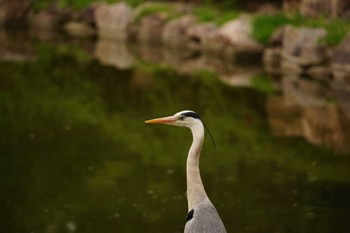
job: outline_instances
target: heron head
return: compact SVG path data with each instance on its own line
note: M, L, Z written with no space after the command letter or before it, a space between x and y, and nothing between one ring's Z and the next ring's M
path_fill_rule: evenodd
M213 138L208 127L206 125L201 119L198 114L197 114L193 111L189 110L185 110L175 114L172 116L158 118L145 121L145 123L162 124L174 125L183 127L187 127L194 131L203 127L203 126L207 129L212 141L215 148L216 148L216 146Z
M172 116L158 118L145 121L145 123L153 123L173 125L191 128L199 123L202 123L200 117L193 111L189 110L185 110L177 113Z

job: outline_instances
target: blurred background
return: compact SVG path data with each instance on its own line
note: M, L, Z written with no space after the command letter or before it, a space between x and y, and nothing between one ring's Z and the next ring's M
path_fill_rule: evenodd
M144 124L144 120L170 115L187 108L196 111L209 127L217 146L216 150L208 136L205 141L200 163L202 178L208 194L221 216L228 232L281 232L346 233L350 227L350 0L292 0L152 1L131 0L127 1L59 0L0 0L0 175L0 231L9 233L24 232L183 232L187 211L185 172L185 161L192 138L188 129Z

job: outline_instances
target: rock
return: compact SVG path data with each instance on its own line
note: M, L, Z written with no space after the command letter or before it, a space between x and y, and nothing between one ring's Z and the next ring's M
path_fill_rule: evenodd
M245 16L241 16L240 18L230 21L225 24L220 28L211 30L202 40L203 47L204 51L215 54L222 55L229 58L236 59L237 55L241 56L241 55L245 56L246 54L252 58L257 54L261 55L263 47L251 37L251 30L252 30L249 18Z
M102 4L98 6L95 12L95 20L98 31L99 36L104 38L115 39L126 40L128 37L128 28L134 17L133 11L131 7L127 4L123 2L109 5L105 4Z
M300 8L300 12L302 16L309 17L318 17L324 15L330 15L331 11L331 0L302 0L301 3Z
M202 47L204 39L212 32L216 29L215 25L212 23L195 23L191 25L190 25L187 30L186 33L189 38L190 38L191 44L190 48L198 48L198 49Z
M350 0L284 0L282 7L283 11L287 13L294 13L299 11L302 16L309 17L320 17L324 16L339 17L345 18L350 4Z
M324 62L326 58L326 46L320 43L320 39L325 38L327 31L323 28L309 28L305 27L297 28L290 26L286 26L284 33L283 42L283 49L282 53L283 59L287 60L292 61L302 66L318 65Z
M268 41L269 46L276 47L276 46L281 47L282 47L283 42L284 34L285 27L283 26L278 28L272 33L272 34L269 39L269 43Z
M30 6L32 2L31 0L0 0L0 26L6 24L10 24L25 20L26 19Z
M190 37L186 34L187 29L192 25L194 24L196 19L193 15L185 15L181 17L173 20L168 23L164 26L162 37L163 44L174 47L180 46L187 47L191 41Z
M162 13L155 13L157 14L153 14L147 15L142 18L138 27L138 36L137 36L139 41L151 43L160 43L162 39L162 35L163 29L167 19L166 15Z
M339 45L333 50L330 63L331 63L331 67L333 76L336 80L350 84L350 31L347 35Z
M346 13L347 9L349 8L350 2L349 0L302 0L301 3L300 7L300 11L303 16L309 17L313 17L330 16L334 18L335 17L343 17Z
M69 35L79 37L90 37L94 35L95 34L95 30L89 25L87 23L81 22L69 22L64 25L64 29Z
M202 40L202 47L204 51L204 52L217 55L221 55L230 56L228 57L234 56L235 52L235 48L231 45L231 43L228 38L223 35L218 31L220 30L214 30L210 32L209 32L207 36L205 36Z
M261 52L263 48L263 46L252 38L252 34L251 36L252 30L251 19L246 16L242 16L238 18L230 21L226 23L219 29L219 33L224 37L227 38L231 45L238 51L257 52Z
M298 12L299 8L300 8L300 4L301 0L283 0L283 3L282 8L284 12L289 13L293 13Z
M173 19L178 18L182 15L186 14L188 15L192 10L191 5L184 3L157 2L156 2L147 1L137 6L134 11L135 18L134 27L135 36L138 40L149 43L160 43L163 39L163 34L164 28L167 23ZM174 31L171 37L178 37L179 31Z
M350 19L348 18L347 18L350 8L349 10L350 4L350 0L331 0L332 12L331 16L334 17L340 17L344 19Z

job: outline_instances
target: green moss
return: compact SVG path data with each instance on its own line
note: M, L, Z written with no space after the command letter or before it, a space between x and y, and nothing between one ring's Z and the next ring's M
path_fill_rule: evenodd
M270 37L275 30L279 27L286 25L290 25L298 27L304 26L308 27L317 28L326 28L327 34L323 41L328 45L331 46L338 44L345 36L350 29L350 23L339 19L331 20L327 18L323 17L315 18L305 18L298 13L293 15L288 16L283 14L267 15L257 15L253 20L253 35L255 39L264 44L267 44Z
M55 1L49 0L34 0L32 6L35 10L39 10L46 9L52 5L55 4L55 6L62 8L66 7L76 9L76 10L81 9L90 5L96 2L96 0L59 0ZM139 0L127 0L123 1L134 7L144 2L145 1ZM104 2L111 3L122 2L121 0L104 0Z
M295 14L291 19L291 24L295 26L304 26L318 28L325 28L327 32L327 34L323 41L324 42L329 46L333 46L339 43L345 36L349 31L350 29L350 23L346 21L339 19L334 19L332 20L325 17L313 18L305 18L300 15L301 14Z
M223 24L228 21L238 17L239 13L235 11L231 11L219 10L218 9L207 6L202 6L198 7L195 7L193 11L197 18L200 22L212 22L219 26Z
M270 37L275 30L279 27L287 24L290 23L290 19L288 19L285 15L281 14L277 14L275 15L260 15L256 16L253 20L253 37L258 41L264 44L267 44Z
M32 9L35 11L39 11L39 10L48 8L49 7L51 2L49 1L35 1L32 5Z
M145 2L142 0L126 0L125 2L134 7L135 7Z
M340 20L335 20L331 22L326 26L327 31L326 42L327 44L332 46L340 43L341 41L346 35L350 30L350 23Z
M159 13L161 13L165 15L167 20L173 19L180 16L182 14L178 12L173 10L173 6L169 4L159 3L152 3L154 4L145 5L141 7L135 18L135 22L139 22L142 18L148 15Z
M214 21L214 20L218 13L215 9L204 7L195 7L193 13L194 11L194 13L198 19L198 20L203 22Z

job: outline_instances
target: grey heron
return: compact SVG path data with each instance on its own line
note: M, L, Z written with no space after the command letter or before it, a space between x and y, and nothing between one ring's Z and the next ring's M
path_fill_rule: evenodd
M192 144L189 150L187 158L186 170L187 192L188 209L187 220L184 231L186 233L226 233L225 227L216 209L208 197L204 188L201 177L199 167L199 160L204 138L204 124L199 116L194 111L186 110L177 113L171 116L144 121L147 123L155 123L179 126L190 128L193 138Z

